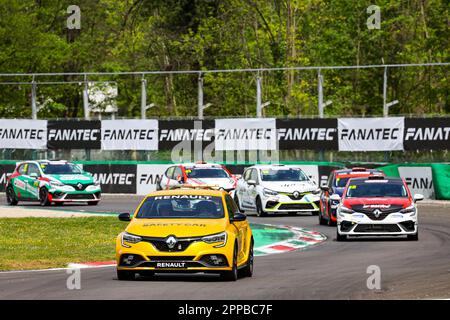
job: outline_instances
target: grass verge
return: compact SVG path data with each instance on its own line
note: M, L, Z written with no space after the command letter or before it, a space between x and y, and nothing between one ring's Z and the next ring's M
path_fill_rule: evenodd
M15 270L38 269L61 267L66 267L68 263L73 262L103 261L114 260L115 248L115 239L119 233L125 229L126 223L120 221L115 217L80 217L76 218L0 218L0 270Z

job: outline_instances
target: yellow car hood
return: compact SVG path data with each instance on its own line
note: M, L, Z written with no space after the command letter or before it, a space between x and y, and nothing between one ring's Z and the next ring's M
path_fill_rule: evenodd
M130 223L126 229L127 232L135 235L151 237L166 237L170 235L174 235L177 237L191 237L208 235L218 233L225 231L227 223L225 219L152 219L134 218Z

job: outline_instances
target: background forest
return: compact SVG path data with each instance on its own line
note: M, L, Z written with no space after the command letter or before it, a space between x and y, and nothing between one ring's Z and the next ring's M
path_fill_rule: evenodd
M0 0L0 73L94 72L161 70L165 71L264 68L308 66L357 65L442 62L449 62L450 21L449 14L450 3L446 0L375 0L367 1L329 0L113 0ZM390 110L390 114L450 114L449 67L389 68L388 101L399 100ZM373 69L323 70L325 100L334 101L325 111L325 116L348 115L382 115L383 68ZM317 116L317 70L261 72L263 102L271 101L265 112L265 116L288 117ZM204 101L213 105L205 111L205 117L222 117L255 116L256 72L210 73L204 75ZM147 102L157 105L148 111L147 117L197 116L197 74L148 75ZM38 84L38 101L45 106L38 113L39 118L83 117L82 84ZM31 77L4 77L0 78L0 117L31 118L30 97L30 84L5 84L5 82L31 81ZM118 91L117 103L119 117L139 117L141 75L123 76L92 76L88 80L117 82ZM366 23L369 15L366 10L372 3L381 7L381 29L368 30ZM81 8L81 30L67 29L67 7L74 4ZM84 79L74 76L40 77L39 81L75 82Z

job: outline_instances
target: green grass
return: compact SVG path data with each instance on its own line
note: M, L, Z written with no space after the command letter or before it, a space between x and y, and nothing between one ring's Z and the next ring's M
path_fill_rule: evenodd
M68 263L74 262L105 261L114 260L115 248L115 237L126 228L126 223L120 221L115 217L81 217L77 218L0 218L0 270L37 269L59 267L66 267Z

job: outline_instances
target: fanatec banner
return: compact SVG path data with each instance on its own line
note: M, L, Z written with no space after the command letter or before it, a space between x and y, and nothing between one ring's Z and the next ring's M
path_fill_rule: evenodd
M250 119L219 119L215 120L215 149L220 151L237 150L277 150L276 119L266 118L258 119L252 118Z
M158 120L103 120L101 123L101 148L104 150L158 150Z
M101 149L101 122L97 120L52 120L48 122L48 138L47 145L48 149Z
M279 145L279 149L283 150L292 149L327 150L338 150L337 119L277 119L276 123Z
M6 119L0 119L0 148L11 149L46 149L47 145L47 120L28 120Z
M384 118L342 118L338 119L339 151L388 151L403 150L404 117L386 117Z
M443 150L450 150L450 118L406 118L405 123L404 146L405 150L418 150L422 149Z
M311 150L366 151L427 150L450 150L450 118L418 118L384 117L379 118L285 119L263 118L218 119L214 120L158 120L154 119L130 120L44 120L0 119L0 149L91 149L114 150L145 150L149 151L172 150L178 146L200 150L210 147L218 151L269 150Z

